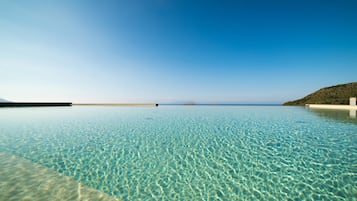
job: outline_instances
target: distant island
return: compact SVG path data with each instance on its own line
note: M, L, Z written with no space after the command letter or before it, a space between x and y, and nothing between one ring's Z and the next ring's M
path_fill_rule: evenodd
M7 100L6 99L0 98L0 102L11 102Z
M296 100L287 102L282 105L286 106L303 106L306 104L327 104L348 105L349 103L349 98L352 97L357 97L357 82L351 82L353 83L342 84L323 88L313 93L308 95L303 98Z

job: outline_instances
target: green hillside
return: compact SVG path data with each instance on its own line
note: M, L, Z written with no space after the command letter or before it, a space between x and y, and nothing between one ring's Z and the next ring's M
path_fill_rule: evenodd
M357 82L352 82L354 83L349 83L323 88L313 93L308 95L304 98L293 101L290 101L283 104L283 105L288 106L302 106L306 104L344 104L348 105L349 103L349 98L352 97L357 97Z

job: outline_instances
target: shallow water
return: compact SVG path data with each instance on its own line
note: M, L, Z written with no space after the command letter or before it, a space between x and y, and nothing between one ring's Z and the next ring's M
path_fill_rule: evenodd
M354 119L346 121L319 115L300 107L258 106L198 106L194 107L172 106L157 107L91 107L51 108L13 108L0 110L0 151L25 158L54 170L59 173L69 176L86 185L123 200L311 200L357 200L357 126Z
M33 201L62 201L67 200L86 201L90 200L101 201L120 201L104 193L88 187L80 183L76 182L73 178L64 176L57 173L55 171L25 159L17 157L4 153L0 153L0 200L5 201L18 201L22 200Z

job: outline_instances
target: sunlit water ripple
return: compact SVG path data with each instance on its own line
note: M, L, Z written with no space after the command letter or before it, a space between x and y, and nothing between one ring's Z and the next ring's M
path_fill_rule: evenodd
M324 118L299 107L284 107L272 106L268 107L236 106L218 107L208 106L194 107L164 106L156 108L136 107L83 107L61 108L26 108L0 109L0 152L5 152L28 159L71 177L84 184L124 200L357 200L357 124Z

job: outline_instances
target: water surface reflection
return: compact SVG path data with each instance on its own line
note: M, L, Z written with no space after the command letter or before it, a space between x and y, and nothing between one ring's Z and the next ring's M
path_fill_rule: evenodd
M319 109L307 109L311 112L323 118L328 119L336 120L341 122L348 123L352 123L357 125L357 120L356 115L357 111L355 110L337 110Z

